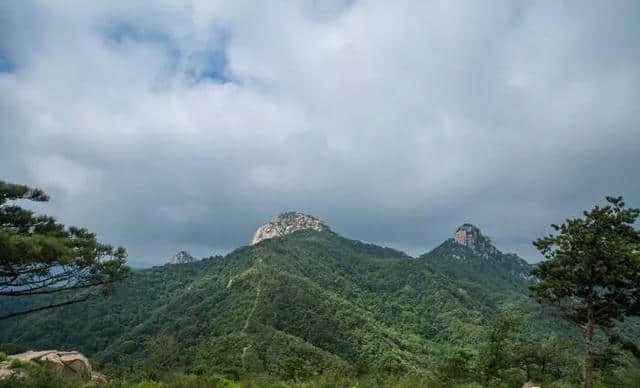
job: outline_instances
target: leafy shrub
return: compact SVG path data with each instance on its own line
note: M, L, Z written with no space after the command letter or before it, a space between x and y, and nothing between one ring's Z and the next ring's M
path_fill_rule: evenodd
M50 368L31 362L23 362L16 360L12 360L9 368L16 369L21 369L21 375L4 380L0 380L0 388L74 388L76 387L81 388L87 387L87 382L82 380L69 377L61 376Z
M26 363L17 359L13 359L10 361L9 368L12 369L16 369L24 367L27 365Z

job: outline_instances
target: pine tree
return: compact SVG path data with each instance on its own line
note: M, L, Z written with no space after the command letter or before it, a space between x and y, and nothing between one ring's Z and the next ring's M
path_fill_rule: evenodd
M0 320L52 308L81 302L86 300L93 294L87 291L98 287L107 293L113 284L127 276L129 269L126 265L126 251L121 246L117 248L98 242L95 235L83 228L65 227L50 216L38 215L13 203L18 200L27 200L41 202L48 201L49 197L41 190L0 181L0 297L21 297L52 294L61 295L54 302L12 313L0 312Z
M584 218L569 219L560 225L551 225L557 234L538 239L534 244L547 260L539 263L532 272L539 280L531 289L534 297L541 303L553 306L560 316L578 328L582 333L585 345L584 374L584 387L593 388L594 356L594 335L597 329L610 329L626 317L640 314L640 232L634 228L634 223L640 213L640 208L626 208L622 197L606 197L608 204L603 207L595 206L592 210L583 212Z

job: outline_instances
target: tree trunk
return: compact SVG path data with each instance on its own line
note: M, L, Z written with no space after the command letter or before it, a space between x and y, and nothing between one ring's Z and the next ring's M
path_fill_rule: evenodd
M593 388L593 371L594 367L593 362L593 342L594 328L593 324L591 320L589 320L586 325L583 332L584 337L585 341L586 353L584 363L584 388Z

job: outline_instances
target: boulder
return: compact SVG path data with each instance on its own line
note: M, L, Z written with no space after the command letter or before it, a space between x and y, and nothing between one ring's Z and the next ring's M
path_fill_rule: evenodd
M75 374L84 378L90 379L92 375L92 369L91 365L86 357L82 354L78 352L64 352L59 354L59 357L65 367L65 371L70 370Z
M2 380L22 375L22 373L15 370L9 368L9 363L5 362L1 362L3 363L0 363L0 380Z
M12 360L17 360L22 362L31 361L49 365L55 370L60 373L73 376L77 376L86 379L105 381L105 376L93 371L91 365L88 359L81 353L74 351L69 352L53 350L45 351L30 351L18 354L8 356L6 365L0 366L0 379L6 378L12 376L16 373L7 367Z

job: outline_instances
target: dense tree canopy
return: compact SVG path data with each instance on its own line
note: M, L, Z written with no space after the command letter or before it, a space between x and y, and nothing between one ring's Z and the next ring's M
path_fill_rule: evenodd
M126 264L126 251L121 246L117 248L98 242L95 235L84 228L66 227L50 216L38 215L14 203L20 200L44 202L50 198L41 190L0 181L0 296L10 297L29 296L59 293L68 297L61 301L7 314L0 312L0 320L58 306L71 304L86 300L91 295L86 289L101 286L103 291L108 291L108 286L123 278L130 272Z
M557 234L539 239L533 243L548 259L537 266L532 272L540 281L532 287L533 294L539 302L554 306L563 318L577 327L582 331L586 347L585 370L585 387L592 387L594 357L593 340L596 329L609 329L627 316L638 315L640 311L640 232L634 228L634 223L640 213L640 208L626 208L622 198L607 197L608 204L603 207L596 206L590 211L584 211L584 218L570 219L559 225L551 225Z
M550 315L529 296L528 286L535 281L518 270L520 259L512 255L480 252L448 240L429 254L416 259L394 250L347 239L334 233L305 230L237 249L229 254L178 265L165 265L135 271L115 288L110 298L96 298L84 303L34 314L30 319L0 321L0 352L16 353L16 346L25 349L75 349L90 357L95 369L105 373L117 387L141 387L137 383L155 380L154 387L218 386L209 379L242 380L236 385L220 385L227 387L319 387L336 386L377 387L464 387L519 388L526 380L545 387L575 387L582 382L580 358L583 354L578 331L559 318ZM617 360L596 357L597 382L604 387L637 388L640 370L633 359L621 357ZM18 298L0 298L0 310L14 311L61 298L43 295L23 301ZM639 338L640 322L629 320L618 328L621 342Z

